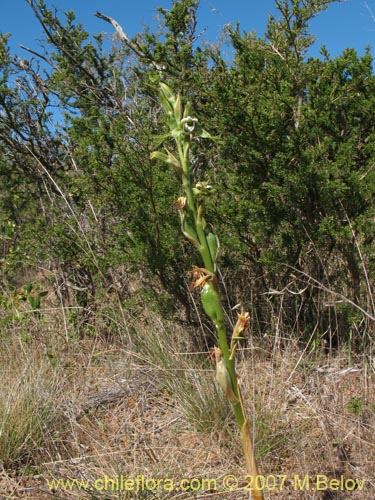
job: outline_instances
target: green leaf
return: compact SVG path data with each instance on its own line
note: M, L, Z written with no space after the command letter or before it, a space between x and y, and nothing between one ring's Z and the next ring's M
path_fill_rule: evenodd
M182 95L178 94L174 104L174 116L177 123L177 124L180 123L182 115L182 109L181 96Z
M155 151L151 153L150 158L152 160L156 159L164 162L168 164L169 160L168 154L165 153L160 151Z
M159 99L167 115L173 115L174 111L174 107L176 99L173 93L169 87L161 81L160 86Z
M40 301L39 298L32 296L31 295L28 299L30 305L33 310L38 309L39 309L40 305Z
M207 131L203 129L200 132L199 137L207 139L215 140L215 137L213 136Z
M168 100L169 103L173 103L175 99L175 97L172 91L168 85L163 82L160 82L160 90L163 97Z
M216 233L210 232L206 235L207 244L208 244L212 260L216 265L217 258L219 253L220 247L219 239Z
M182 174L182 170L181 165L179 161L172 153L167 150L167 153L162 152L158 151L155 151L151 153L150 158L151 160L156 159L164 162L172 166L176 172L176 173L180 175Z

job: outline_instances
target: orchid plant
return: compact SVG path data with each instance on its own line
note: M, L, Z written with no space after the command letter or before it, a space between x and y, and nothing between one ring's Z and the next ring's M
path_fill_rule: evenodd
M241 441L248 472L254 478L252 494L254 500L263 500L262 490L256 486L257 469L248 419L246 415L238 379L235 368L235 356L238 343L243 338L249 325L249 313L241 309L229 343L228 344L223 305L220 293L217 272L217 262L220 248L219 239L212 227L205 222L205 200L216 191L213 186L206 181L194 182L189 155L190 149L194 136L210 138L210 134L200 129L198 119L192 115L192 108L189 102L183 108L181 94L175 95L165 83L160 83L159 99L167 117L169 132L164 138L173 138L176 146L177 153L173 153L166 148L162 151L156 151L151 154L151 159L160 160L170 165L180 177L184 191L184 196L178 198L177 203L181 224L181 228L184 235L198 251L201 257L201 267L195 266L192 271L193 281L192 288L199 289L203 309L214 324L217 334L218 345L213 349L213 359L216 365L216 380L223 390L231 405L241 434Z

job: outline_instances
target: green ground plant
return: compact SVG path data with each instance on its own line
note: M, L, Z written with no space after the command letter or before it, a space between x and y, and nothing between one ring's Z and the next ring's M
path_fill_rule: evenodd
M249 474L254 477L258 475L248 418L245 411L239 383L235 368L235 356L238 342L243 339L249 324L249 314L242 308L228 344L223 305L220 292L217 271L217 263L220 247L219 239L212 227L205 221L205 201L214 192L215 188L205 180L194 182L190 159L190 147L194 137L211 138L210 134L200 129L197 118L192 115L192 106L188 103L183 107L181 94L175 95L167 85L161 82L159 98L167 118L169 132L164 138L173 138L177 151L177 157L166 148L164 152L156 151L151 154L151 159L162 161L170 165L181 179L185 196L178 198L177 203L180 217L181 229L184 235L199 253L203 267L195 266L192 272L193 281L192 288L199 288L203 310L214 324L216 330L218 346L213 348L213 359L216 365L216 379L231 405L241 433L242 446ZM263 499L262 489L255 489L252 493L254 500L259 500Z

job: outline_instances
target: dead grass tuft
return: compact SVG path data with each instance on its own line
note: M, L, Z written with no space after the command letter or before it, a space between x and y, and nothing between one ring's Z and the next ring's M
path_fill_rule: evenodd
M37 462L39 458L45 455L45 451L53 440L53 428L58 419L59 414L57 407L61 394L62 386L59 377L59 371L51 365L50 359L33 347L29 348L21 342L2 340L2 347L0 357L0 375L1 379L0 394L0 462L4 468L24 466Z

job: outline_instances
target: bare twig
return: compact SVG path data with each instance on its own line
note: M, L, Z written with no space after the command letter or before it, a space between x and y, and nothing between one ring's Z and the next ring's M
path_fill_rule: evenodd
M116 20L97 11L94 15L100 19L101 19L105 21L112 25L115 29L120 38L126 46L130 48L138 57L144 57L144 54L143 54L135 47L133 43L130 42L129 38L126 34L121 26Z
M365 316L369 319L375 321L375 317L364 309L359 305L344 295L329 288L322 283L318 280L314 278L309 274L290 265L286 265L286 266L302 276L308 279L309 283L316 288L320 289L332 295L333 296L338 298L344 302L349 304L361 312Z

